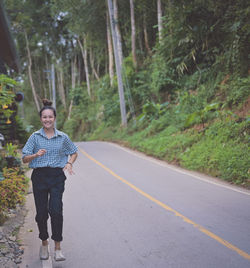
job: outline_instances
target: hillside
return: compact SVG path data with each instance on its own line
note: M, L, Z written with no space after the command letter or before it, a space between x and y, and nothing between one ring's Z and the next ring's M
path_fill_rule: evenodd
M17 77L21 84L25 97L24 102L25 126L31 132L41 126L37 115L43 98L53 98L57 109L57 127L67 133L76 140L103 139L116 141L172 163L219 177L234 183L249 187L249 139L250 53L250 6L249 1L241 0L224 2L199 0L187 1L172 0L138 1L88 1L74 0L74 5L67 0L49 1L4 1L12 23L13 31L19 50L22 72Z

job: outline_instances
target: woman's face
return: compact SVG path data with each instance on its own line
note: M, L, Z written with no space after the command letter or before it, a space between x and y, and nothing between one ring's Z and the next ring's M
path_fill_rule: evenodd
M54 128L55 118L53 110L49 109L47 109L43 110L43 111L40 119L42 124L45 129L50 129Z

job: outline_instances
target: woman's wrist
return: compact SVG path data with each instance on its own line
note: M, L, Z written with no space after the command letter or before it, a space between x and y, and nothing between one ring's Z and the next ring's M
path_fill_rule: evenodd
M69 165L73 166L73 163L69 162L65 163L67 164L71 164Z

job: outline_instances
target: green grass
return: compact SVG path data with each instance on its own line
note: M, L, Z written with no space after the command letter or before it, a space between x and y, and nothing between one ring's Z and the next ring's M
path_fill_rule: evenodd
M133 131L133 128L129 127L126 130L110 128L105 128L105 124L88 139L92 139L106 140L118 142L134 149L138 150L147 154L188 169L202 172L209 175L215 176L239 185L250 187L249 161L250 157L249 142L250 138L249 133L249 123L246 119L241 122L233 121L226 121L217 119L204 129L198 131L194 128L190 128L182 131L172 125L165 128L158 132L153 129L158 126L155 121L142 130Z

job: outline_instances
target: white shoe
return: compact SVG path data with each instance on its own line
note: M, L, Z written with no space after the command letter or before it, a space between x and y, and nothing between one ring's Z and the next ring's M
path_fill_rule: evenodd
M45 246L41 245L40 249L40 253L39 256L40 254L40 259L43 260L47 260L49 257L48 245Z
M65 261L66 259L63 254L61 250L55 250L54 257L55 261Z

